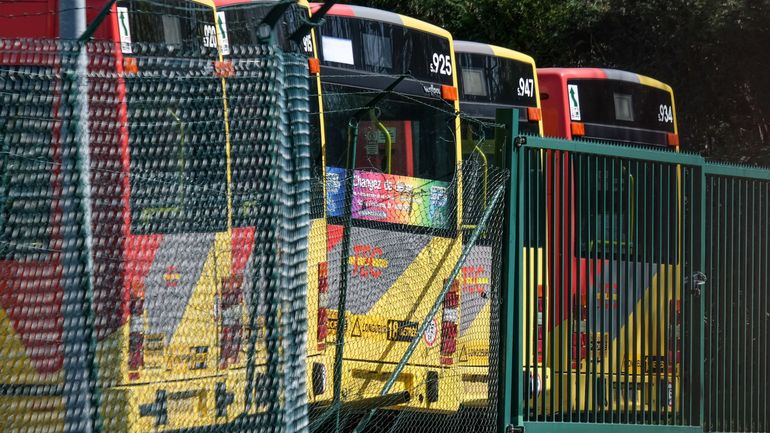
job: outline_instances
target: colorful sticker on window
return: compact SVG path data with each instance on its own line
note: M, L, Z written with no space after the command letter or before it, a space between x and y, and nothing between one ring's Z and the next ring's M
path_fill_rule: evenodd
M449 183L405 176L390 175L382 173L356 170L353 182L352 215L354 219L377 221L398 224L413 225L434 228L448 228L450 223L448 204ZM333 217L344 216L345 170L329 166L326 173L327 181L327 215Z

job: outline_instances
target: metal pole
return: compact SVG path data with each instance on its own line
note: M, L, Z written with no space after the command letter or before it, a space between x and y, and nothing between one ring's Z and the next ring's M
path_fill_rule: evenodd
M500 366L498 380L498 433L507 433L511 427L520 427L523 422L523 408L520 381L521 373L521 327L518 309L520 308L519 289L521 271L520 256L522 251L519 220L521 216L519 212L519 154L514 143L514 138L518 133L518 110L497 110L497 124L505 124L506 128L497 130L497 147L505 150L505 167L511 171L509 185L505 199L505 220L503 238L503 277L500 291L501 301L499 348L499 358Z
M94 323L89 302L93 291L92 272L93 274L90 198L88 113L87 86L87 53L77 41L86 29L86 0L59 0L59 9L63 87L60 113L62 125L61 146L61 177L64 194L61 201L62 216L61 229L63 244L62 248L63 330L62 340L63 352L65 431L90 433L95 430L95 419L92 369L95 349L91 329Z

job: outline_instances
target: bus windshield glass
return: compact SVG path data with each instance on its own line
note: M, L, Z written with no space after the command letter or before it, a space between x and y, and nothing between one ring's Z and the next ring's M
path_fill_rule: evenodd
M136 234L192 232L225 230L227 223L227 190L226 147L223 118L222 83L212 72L212 62L219 58L213 9L197 3L174 0L163 4L140 1L120 2L117 7L130 7L130 13L122 19L130 25L133 56L139 73L125 75L125 86L128 123L128 143L130 162L130 180L131 230ZM121 46L125 57L127 47Z
M217 54L217 32L212 8L191 1L181 0L170 0L162 2L149 0L125 0L117 2L117 24L119 28L121 52L127 56L171 57L208 56Z
M537 104L533 65L528 63L501 57L470 53L457 53L457 60L460 67L459 77L462 103L473 102L492 103L523 107L536 107Z
M568 85L576 85L580 96L580 103L581 121L587 123L630 128L636 128L674 133L673 102L671 93L665 90L637 83L619 80L573 79L568 81Z
M340 85L325 84L323 88L325 112L327 157L327 178L332 180L344 175L349 146L356 145L356 184L368 179L377 191L367 191L367 195L385 194L381 201L387 207L389 201L404 202L403 196L395 199L389 195L391 190L402 189L397 192L416 196L408 201L413 206L415 200L424 201L426 215L398 217L393 211L370 209L357 215L363 219L375 219L380 221L447 229L451 222L448 202L449 186L455 175L455 115L442 100L398 94L388 95L373 108L359 117L357 136L350 126L352 117L380 91L356 88ZM341 182L331 182L329 189L329 216L342 216L337 210L343 197ZM382 218L375 217L382 211Z
M259 28L260 24L276 5L276 3L258 4L247 3L219 8L220 19L223 14L226 18L228 37L231 46L244 45L260 45ZM300 52L311 57L313 53L312 39L310 33L305 35L298 46L290 41L289 37L309 18L307 9L293 3L287 9L275 27L275 36L280 47L286 52Z

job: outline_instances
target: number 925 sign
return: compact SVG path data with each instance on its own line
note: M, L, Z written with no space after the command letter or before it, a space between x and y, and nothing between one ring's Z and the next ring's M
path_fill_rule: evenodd
M430 67L430 72L444 75L451 76L452 72L451 58L449 54L440 54L433 52Z

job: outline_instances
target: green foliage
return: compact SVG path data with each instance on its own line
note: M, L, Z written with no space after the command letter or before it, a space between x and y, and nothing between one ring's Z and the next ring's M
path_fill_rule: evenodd
M681 139L684 148L702 153L706 156L734 161L770 165L770 75L765 70L768 64L766 51L770 44L770 0L552 0L356 0L355 3L402 13L434 23L450 30L455 38L491 43L531 54L541 66L568 66L609 67L633 71L659 79L672 85L676 96Z

